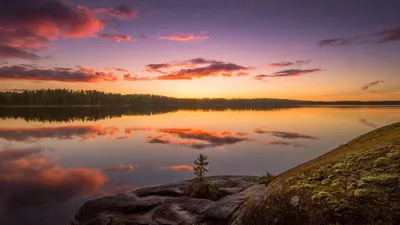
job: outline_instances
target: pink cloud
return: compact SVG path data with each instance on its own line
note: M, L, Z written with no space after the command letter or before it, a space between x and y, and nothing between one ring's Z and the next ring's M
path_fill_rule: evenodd
M1 35L0 42L0 57L9 58L40 59L35 51L50 48L50 42L60 38L76 38L97 37L97 33L106 27L107 20L99 17L98 14L105 13L113 17L122 18L127 19L137 17L137 12L131 7L127 5L122 5L109 9L91 9L82 5L76 5L59 0L33 1L27 1L17 0L15 1L10 1L5 4L0 4L0 31ZM115 41L123 41L132 40L128 35L101 35L101 37L111 39Z
M162 167L162 169L166 170L170 170L176 172L189 171L193 171L193 167L190 165L174 165L176 166Z
M159 36L156 38L163 40L180 41L189 41L204 40L209 38L209 36L202 34L204 35L197 35L193 33L187 33L175 32L168 36Z
M135 41L135 39L133 39L128 35L125 34L125 35L108 34L99 34L98 37L107 39L117 42L127 41L131 41L131 40Z

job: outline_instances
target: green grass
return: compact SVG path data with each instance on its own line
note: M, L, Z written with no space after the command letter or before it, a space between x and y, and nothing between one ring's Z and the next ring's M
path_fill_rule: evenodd
M267 192L264 199L256 206L250 206L245 218L245 223L250 224L360 224L399 224L400 218L400 122L379 129L359 137L317 158L283 173L272 179L267 188ZM293 206L289 201L295 196L299 197L299 205Z
M191 197L207 199L212 200L217 200L223 197L222 193L221 193L216 185L211 183L207 180L205 179L202 181L195 179L193 179L193 180L189 187L189 194Z

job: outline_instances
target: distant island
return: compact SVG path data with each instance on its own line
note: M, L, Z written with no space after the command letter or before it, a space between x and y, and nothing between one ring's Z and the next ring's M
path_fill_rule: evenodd
M197 108L222 109L262 109L279 108L294 107L308 105L400 105L400 101L315 101L297 100L270 98L177 98L158 95L146 94L131 94L109 93L93 90L48 89L41 89L39 90L26 90L22 92L10 91L4 92L0 92L0 106L24 106L47 107L72 107L95 106L101 107L113 106L134 107L138 108L149 107L174 107Z

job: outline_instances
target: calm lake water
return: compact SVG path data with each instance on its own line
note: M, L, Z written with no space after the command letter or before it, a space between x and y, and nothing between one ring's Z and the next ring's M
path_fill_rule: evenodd
M200 152L209 156L209 175L241 174L248 175L261 175L267 172L277 174L318 156L362 134L379 127L400 121L400 107L303 107L274 110L254 111L208 111L180 110L168 112L116 114L116 117L96 111L96 115L85 115L79 112L77 116L65 115L63 111L50 111L42 112L26 110L10 115L6 113L6 109L1 109L0 122L0 225L18 225L22 224L39 225L66 225L85 200L102 195L116 193L132 188L163 183L192 178L191 164Z

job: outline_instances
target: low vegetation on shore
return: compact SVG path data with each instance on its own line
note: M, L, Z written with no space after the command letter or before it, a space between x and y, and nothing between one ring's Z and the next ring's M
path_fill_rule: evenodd
M400 122L379 129L364 135L316 159L294 168L274 178L267 183L267 192L264 198L255 204L247 205L247 212L243 222L247 224L333 224L400 224Z

